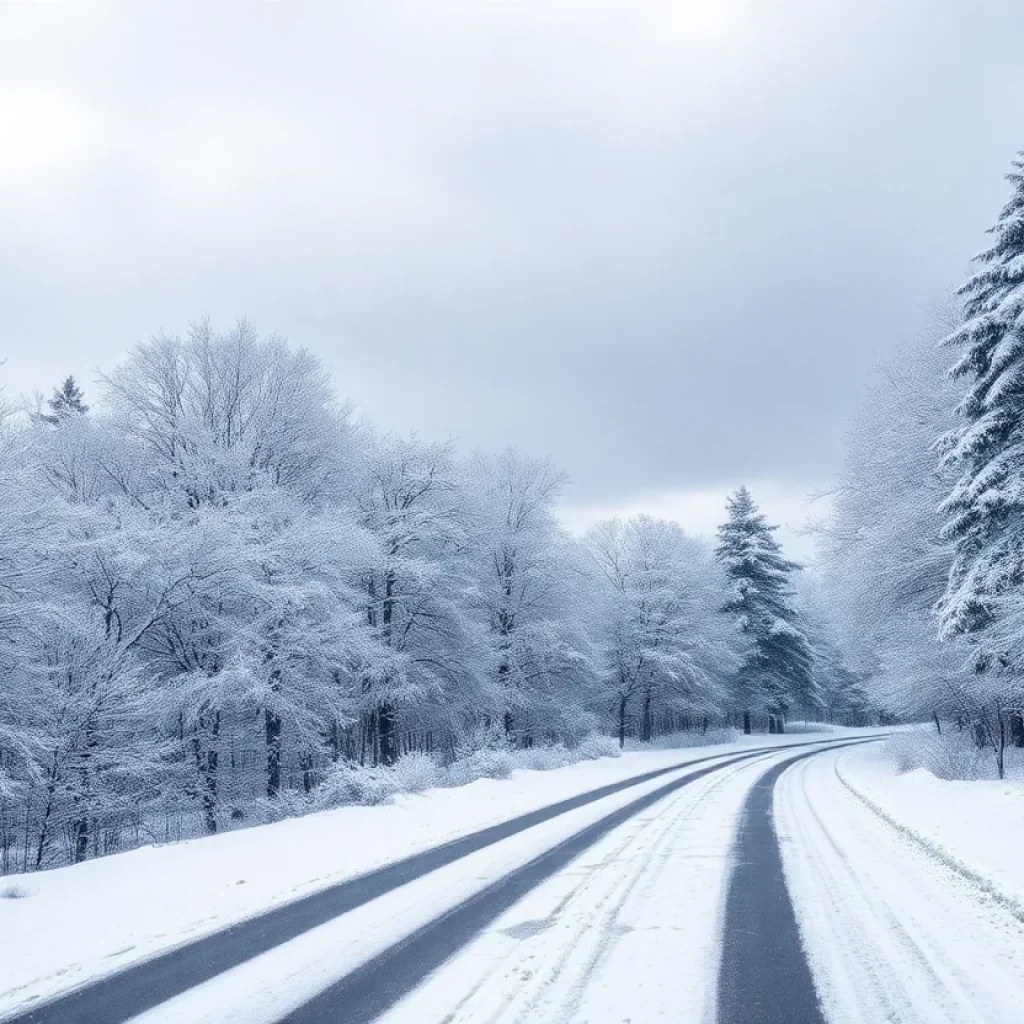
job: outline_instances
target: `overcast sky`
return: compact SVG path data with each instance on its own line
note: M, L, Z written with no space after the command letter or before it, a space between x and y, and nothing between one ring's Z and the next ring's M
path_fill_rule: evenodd
M112 367L132 344L161 329L176 333L205 313L224 326L240 314L318 353L332 369L339 391L382 426L492 449L512 445L558 460L574 481L565 514L577 526L609 511L645 508L709 530L727 489L746 480L775 517L793 526L804 516L802 494L825 486L841 462L844 422L874 361L918 326L925 306L958 280L1007 194L1002 177L1024 140L1024 4L1019 0L563 0L192 4L0 4L0 352L7 395L49 388L70 371L90 390L94 369Z

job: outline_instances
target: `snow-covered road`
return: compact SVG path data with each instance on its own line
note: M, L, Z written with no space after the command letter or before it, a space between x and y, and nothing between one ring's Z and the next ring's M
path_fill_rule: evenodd
M712 772L624 823L502 915L479 937L380 1020L389 1024L436 1021L466 1024L542 1021L713 1020L720 919L734 824L750 784L765 770L765 760L760 758Z
M504 968L503 955L492 948L495 941L517 952L513 957L551 961L566 942L574 947L581 932L595 938L595 922L603 913L609 883L617 891L625 874L661 901L661 881L679 881L679 871L656 871L666 843L677 852L672 862L693 858L692 845L706 864L699 895L706 900L723 887L735 808L724 805L704 814L709 798L749 764L755 776L764 756L745 755L737 764L689 766L572 811L460 859L248 961L134 1019L136 1024L213 1023L266 1024L286 1018L305 1024L324 1021L359 1022L374 1019L405 986L413 989L391 1018L411 1021L495 1019L476 1015L474 998L465 1018L455 1009L469 990L479 989L484 1003L499 988L501 1004L510 985L520 988L513 1001L517 1006L537 984L525 986L521 970L514 970L508 985L496 974L490 986L480 986L480 979L451 983L444 979L448 969L472 980L481 961ZM692 918L703 923L713 945L719 898L714 895ZM530 1006L524 1016L508 1019L568 1020L562 1012ZM422 986L415 985L448 948L458 953ZM698 832L708 829L717 836L717 846L704 850ZM538 884L550 871L546 861L552 854L566 865ZM429 1009L430 992L441 993L442 1005ZM744 783L732 787L733 802L743 799ZM631 809L642 800L652 805L635 815ZM592 846L588 829L601 836ZM579 884L593 873L596 884ZM657 794L681 786L662 800ZM543 951L530 953L536 939ZM546 936L543 919L554 926Z
M919 1022L925 1024L1004 1024L1021 1020L1024 1013L1024 918L1019 907L937 857L858 796L844 769L850 753L830 752L799 762L783 775L776 790L776 823L790 892L826 1020L831 1024L872 1024L876 1022Z
M554 1022L569 1024L750 1021L760 1024L806 1024L816 991L827 1024L902 1022L909 1024L1011 1024L1024 1004L1024 909L997 884L932 852L926 839L880 810L856 788L870 747L807 748L726 754L709 762L687 765L561 813L443 864L175 995L132 1019L138 1024L264 1024L284 1020L297 1024L443 1024ZM790 980L769 1000L752 997L738 1016L719 999L728 967L733 993L762 985L785 960L796 961L807 980L801 995ZM67 1016L84 1024L101 1017Z

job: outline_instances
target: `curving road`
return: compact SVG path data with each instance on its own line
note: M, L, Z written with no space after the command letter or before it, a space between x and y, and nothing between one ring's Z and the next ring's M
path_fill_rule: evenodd
M352 880L104 979L11 1021L161 1024L289 1023L298 1024L553 1022L636 1024L660 1020L715 1024L839 1024L881 1021L1009 1024L1024 1003L1024 916L991 895L980 899L976 881L934 863L926 849L876 812L843 778L844 743L816 743L717 756L606 786Z

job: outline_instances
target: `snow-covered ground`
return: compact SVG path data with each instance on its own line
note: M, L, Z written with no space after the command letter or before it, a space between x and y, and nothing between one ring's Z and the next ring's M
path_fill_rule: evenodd
M545 772L521 771L506 781L481 780L459 788L428 791L381 807L351 807L184 843L150 847L14 880L29 891L25 898L0 900L0 1014L72 987L327 886L487 826L611 782L709 755L727 756L747 747L800 743L842 736L835 734L749 737L739 743L713 747L632 753ZM466 878L489 878L645 791L638 786L533 828L478 854L471 871L463 859L444 878L428 875L419 897L403 886L392 925L376 929L382 937L392 937L439 909L439 901L456 899ZM316 960L317 939L315 931L298 941L297 961L309 969L303 942ZM364 941L353 955L365 960L373 949ZM275 963L285 964L290 954L282 949L274 952ZM333 963L350 962L332 954Z
M883 1021L919 1022L923 1024L1005 1024L1019 1020L1024 997L1024 865L1019 854L1024 837L1024 785L1018 783L944 782L921 771L900 776L877 746L828 753L799 763L783 774L775 793L775 817L788 883L813 974L829 1024Z
M922 769L897 775L883 745L875 745L844 757L840 764L840 781L887 817L901 824L938 856L989 885L997 892L1015 901L1024 914L1024 796L1024 779L1004 780L945 781Z

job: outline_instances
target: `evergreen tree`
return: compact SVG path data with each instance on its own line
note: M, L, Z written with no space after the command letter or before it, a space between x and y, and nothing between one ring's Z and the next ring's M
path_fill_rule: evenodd
M51 410L51 414L42 414L41 419L49 424L56 425L73 415L86 413L90 407L84 403L84 394L77 384L73 376L68 375L59 388L54 389L53 396L48 400L47 404Z
M954 558L946 590L938 606L945 635L979 633L994 622L997 607L1024 583L1024 381L1024 152L1019 154L1008 177L1014 193L991 230L995 242L974 259L979 268L956 293L964 300L964 322L945 339L945 344L964 349L949 375L968 381L967 391L957 410L964 423L944 437L945 464L960 469L961 475L942 507L950 516L945 532L955 542Z
M1010 677L1011 686L991 678L974 682L977 700L992 696L1001 735L1003 713L1008 710L1011 741L1024 747L1024 693L1018 667L1024 656L1024 601L1020 600L1024 576L1024 396L1024 150L1017 156L1007 177L1013 192L990 233L995 242L974 259L979 268L956 293L964 300L964 321L943 343L963 349L949 375L967 381L967 390L957 409L963 424L943 437L944 465L959 470L961 474L941 509L950 516L944 531L955 547L946 589L937 606L944 636L965 636L976 643L975 671Z
M764 710L769 713L770 731L781 730L785 714L792 706L808 707L816 702L810 645L801 618L793 602L792 574L802 566L785 558L772 532L778 527L768 525L745 486L727 500L729 519L719 528L716 555L733 587L733 594L722 610L737 615L740 630L751 640L751 647L735 679L734 703L744 716L744 732L750 732L750 711Z

